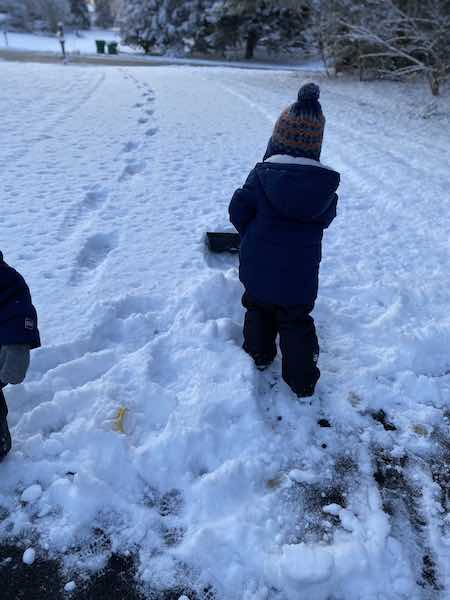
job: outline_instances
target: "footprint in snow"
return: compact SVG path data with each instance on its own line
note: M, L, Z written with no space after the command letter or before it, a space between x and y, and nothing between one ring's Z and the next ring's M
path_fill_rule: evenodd
M125 153L128 153L133 151L137 149L139 146L140 145L136 142L132 141L128 141L124 146L123 150L121 150Z
M105 189L100 187L96 187L92 189L88 189L82 200L69 207L59 228L58 235L58 239L65 239L80 223L88 214L99 209L106 201L108 197L108 191Z
M144 117L142 117L138 119L138 123L140 124L144 124L148 123L148 119Z
M86 193L82 204L83 208L90 209L96 209L100 207L106 200L108 196L108 192L104 189L95 189L89 191Z
M151 137L155 135L158 131L158 128L154 127L156 128L150 128L147 130L146 130L145 134L147 137Z
M161 498L159 502L159 512L161 516L166 517L170 515L178 515L181 511L183 507L184 502L183 497L180 491L181 490L173 489L168 492L164 494Z
M125 167L118 181L122 181L129 178L134 176L140 173L144 170L146 166L146 162L137 160L131 160Z
M172 547L180 544L184 537L186 530L182 527L172 527L163 529L163 538L166 546Z
M86 240L76 258L76 266L72 273L70 283L77 283L84 273L93 271L101 265L107 258L110 253L117 245L116 234L112 233L107 234L97 233Z

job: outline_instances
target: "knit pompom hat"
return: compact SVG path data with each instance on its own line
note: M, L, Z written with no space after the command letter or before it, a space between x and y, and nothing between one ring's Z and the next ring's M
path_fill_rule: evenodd
M304 157L319 160L321 151L325 123L325 119L319 102L320 90L319 86L313 83L308 83L300 88L297 101L283 111L276 123L264 159L277 154L285 154L297 157Z

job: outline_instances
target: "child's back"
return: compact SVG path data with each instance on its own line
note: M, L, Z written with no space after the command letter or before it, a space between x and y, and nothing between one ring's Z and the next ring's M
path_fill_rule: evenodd
M276 125L263 162L256 165L243 187L236 190L230 205L230 219L241 235L240 278L245 287L243 303L247 310L244 328L244 348L261 368L268 365L276 355L275 339L278 332L283 356L283 377L299 396L312 395L320 373L316 365L319 349L311 312L317 295L323 229L327 227L336 215L337 191L340 178L338 173L319 162L323 131L325 121L318 101L319 89L313 84L309 84L300 90L298 102L282 113Z

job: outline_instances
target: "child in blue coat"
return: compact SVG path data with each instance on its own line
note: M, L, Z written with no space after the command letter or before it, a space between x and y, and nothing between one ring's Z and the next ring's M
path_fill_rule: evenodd
M11 448L11 438L7 421L8 411L2 388L9 384L19 384L24 380L30 361L30 350L40 346L40 339L37 324L37 315L31 299L30 291L23 277L5 262L0 251L0 462L7 455Z
M229 209L230 219L241 236L240 259L240 278L245 288L242 301L246 311L244 326L244 350L253 357L257 367L263 369L273 361L277 353L276 338L278 334L282 358L282 375L285 381L300 398L313 395L320 373L317 366L319 347L313 319L310 315L317 297L319 268L322 254L321 246L324 228L328 227L336 215L337 194L340 178L339 173L321 163L320 158L325 120L319 101L320 89L311 82L301 88L296 102L283 111L276 123L263 160L254 167L243 186L234 193Z

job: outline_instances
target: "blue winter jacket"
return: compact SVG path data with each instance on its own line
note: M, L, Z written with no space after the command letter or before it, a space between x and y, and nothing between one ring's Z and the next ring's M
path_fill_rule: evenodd
M235 191L229 207L230 219L241 236L240 261L240 278L250 296L262 302L280 305L314 304L318 290L319 265L321 260L321 245L324 228L328 227L336 215L337 196L336 192L340 179L339 173L314 160L284 156L274 156L256 166L250 173L243 187Z
M35 308L32 303L30 291L23 277L14 269L5 263L1 251L0 254L0 345L21 344L29 345L32 350L40 346L40 339L37 321L37 314Z

